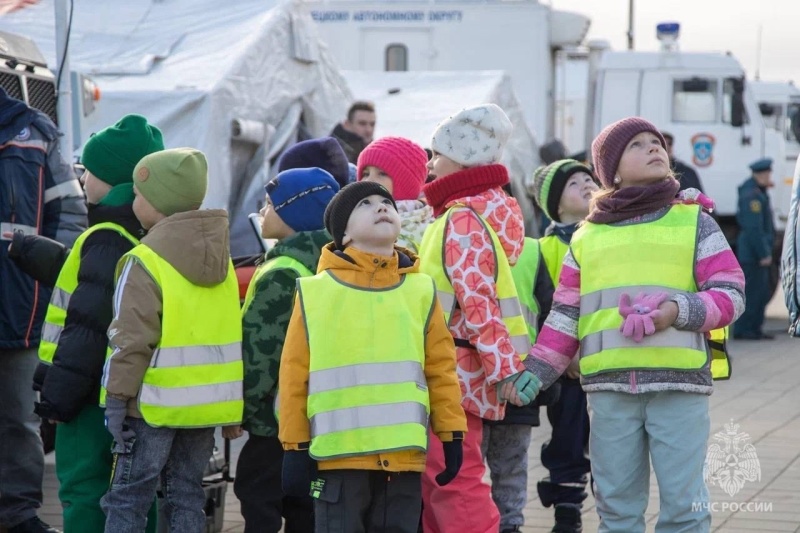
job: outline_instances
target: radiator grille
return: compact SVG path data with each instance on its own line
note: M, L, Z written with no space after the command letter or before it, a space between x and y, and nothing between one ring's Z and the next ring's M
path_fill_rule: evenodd
M55 82L48 80L43 80L31 78L27 78L27 84L29 100L28 104L32 107L41 111L49 116L57 126L58 123L57 116L57 109L55 87Z
M13 98L20 100L24 100L22 92L21 82L21 78L18 76L4 72L0 72L0 86Z

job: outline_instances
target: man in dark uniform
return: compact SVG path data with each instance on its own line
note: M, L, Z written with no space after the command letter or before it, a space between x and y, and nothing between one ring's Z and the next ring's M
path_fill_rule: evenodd
M661 132L665 140L671 168L676 177L679 181L681 191L690 188L694 188L703 192L703 188L697 173L693 168L675 157L673 150L674 138L672 134L664 131Z
M734 338L754 340L774 338L762 331L765 309L770 297L769 286L769 269L772 262L772 255L774 236L773 215L767 190L771 185L772 159L764 158L751 163L752 176L738 188L738 199L737 222L739 226L739 232L737 240L737 255L745 276L745 287L746 307L744 312L734 325Z

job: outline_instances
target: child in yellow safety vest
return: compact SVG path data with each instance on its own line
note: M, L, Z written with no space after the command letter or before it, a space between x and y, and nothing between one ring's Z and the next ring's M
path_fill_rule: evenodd
M109 490L100 502L106 514L106 531L125 533L144 532L147 511L161 480L166 503L166 517L171 533L203 531L206 526L203 474L214 447L214 427L240 424L242 415L242 388L241 325L238 284L230 257L227 212L218 209L200 210L207 188L207 163L204 154L189 147L160 151L146 156L136 165L133 175L135 197L132 211L149 234L120 260L114 303L114 317L109 328L109 343L112 351L106 362L103 376L107 427L114 440L114 463Z
M382 185L370 181L346 185L331 201L325 213L325 224L334 241L323 249L316 276L298 279L298 294L287 331L281 359L279 381L279 437L284 446L283 487L287 495L300 496L310 493L315 500L316 533L363 531L416 532L421 502L421 472L425 469L429 424L440 440L430 444L442 446L447 459L437 481L443 485L455 479L462 461L462 441L467 428L455 368L455 349L436 296L432 278L419 272L419 261L412 252L395 246L401 223L392 197Z
M586 489L590 468L588 453L589 423L586 394L581 387L577 353L564 374L559 380L560 392L558 401L547 407L547 415L552 428L550 440L541 447L541 462L549 474L536 485L543 506L555 508L555 531L562 533L578 533L582 532L581 505L587 496ZM563 259L568 249L572 236L589 212L591 199L598 187L589 168L575 160L563 159L535 170L530 191L545 216L552 221L539 241L540 248L550 280L557 285Z
M644 514L648 504L650 461L657 477L660 499L657 531L710 531L709 494L704 482L704 472L713 477L728 468L725 463L704 465L710 426L708 396L713 391L707 333L730 324L743 312L744 276L718 224L697 205L686 205L675 198L680 186L670 170L665 140L653 123L632 116L607 126L592 143L593 162L603 189L596 195L585 223L575 232L564 260L551 312L525 365L547 385L564 373L578 350L582 386L587 393L591 416L590 443L591 463L601 532L645 532Z
M480 533L500 531L500 516L491 496L491 489L483 479L485 470L481 449L484 421L501 421L505 416L509 389L515 389L517 401L525 395L521 405L530 403L539 387L537 378L526 371L521 361L529 351L530 337L511 271L523 250L524 224L518 203L502 189L509 181L508 169L500 163L505 144L511 136L513 127L503 110L494 104L485 104L465 109L442 121L433 133L431 143L433 154L428 167L434 179L422 188L437 218L426 230L420 249L422 269L434 278L450 331L457 348L458 372L469 430L464 443L464 465L459 479L444 488L434 482L444 459L434 445L423 480L423 530L444 533Z
M244 409L242 426L249 434L239 456L234 491L239 500L246 532L277 533L282 529L296 533L312 533L314 529L313 501L307 493L299 497L286 496L281 488L281 468L284 452L278 437L278 424L274 407L277 394L280 359L296 293L297 278L315 275L323 247L330 242L331 237L324 228L323 217L326 206L340 188L333 176L321 168L296 168L283 171L266 185L267 197L265 206L261 211L262 221L261 225L262 237L277 240L257 269L249 285L242 311L244 380ZM236 437L231 428L226 428L223 436Z

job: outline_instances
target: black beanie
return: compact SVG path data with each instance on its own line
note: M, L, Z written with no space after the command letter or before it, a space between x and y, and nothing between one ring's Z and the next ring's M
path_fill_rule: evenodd
M336 248L340 250L345 249L342 242L351 213L361 200L371 195L380 195L392 201L393 207L397 209L394 199L387 189L378 183L365 181L361 181L344 186L331 200L324 213L324 226L333 238Z

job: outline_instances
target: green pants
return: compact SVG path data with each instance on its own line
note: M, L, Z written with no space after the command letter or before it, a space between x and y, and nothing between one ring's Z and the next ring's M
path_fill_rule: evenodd
M63 509L63 523L65 533L104 533L106 517L99 504L100 499L108 490L111 478L112 458L111 450L112 438L105 427L104 416L104 409L98 406L86 406L75 419L68 423L57 424L55 449L56 455L56 473L60 483L59 496ZM146 533L153 533L157 532L157 507L155 501L149 512Z

